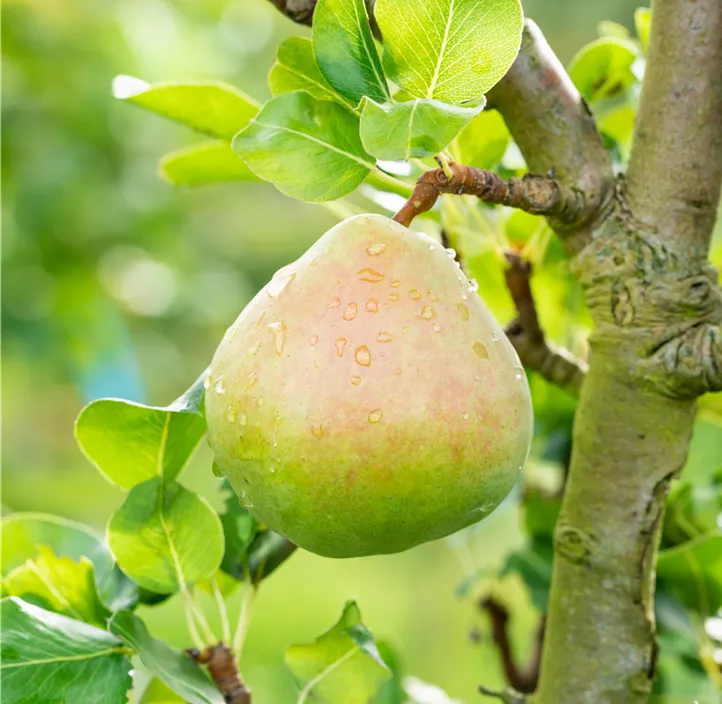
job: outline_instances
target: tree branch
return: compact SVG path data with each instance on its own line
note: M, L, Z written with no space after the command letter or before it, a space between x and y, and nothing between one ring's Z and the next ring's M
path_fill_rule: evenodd
M614 180L611 165L591 112L537 26L532 21L526 20L520 52L508 73L489 93L490 106L499 110L532 172L546 173L553 169L559 184L582 193L583 208L574 221L562 220L551 213L550 224L557 233L564 238L568 250L573 253L581 249L588 237L586 230L599 222L608 212L614 193Z
M635 218L674 249L694 245L706 252L714 224L722 177L722 21L722 2L718 0L656 0L653 4L652 23L646 70L637 114L628 174L628 202Z
M540 325L530 282L532 268L530 263L522 259L518 252L508 251L504 254L510 266L505 271L506 283L518 313L517 318L509 325L505 331L525 367L541 374L546 380L573 395L578 397L588 366L586 362L575 357L565 350L547 341Z
M213 681L223 696L227 704L251 704L251 692L243 682L238 671L233 654L229 647L221 642L214 646L205 648L202 652L196 649L189 649L185 652L199 664L206 665Z
M318 0L269 0L280 12L296 23L311 26L313 14Z
M420 176L410 198L393 219L406 226L418 215L431 209L441 194L473 195L487 203L507 205L535 214L553 215L561 222L574 222L584 207L581 195L571 188L564 186L550 176L527 174L521 178L503 179L496 173L456 164L449 164L450 177L441 168L428 171Z

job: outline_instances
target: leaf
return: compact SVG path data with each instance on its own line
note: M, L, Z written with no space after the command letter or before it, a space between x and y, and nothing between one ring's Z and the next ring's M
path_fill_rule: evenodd
M173 185L195 187L215 183L233 181L258 181L257 177L250 170L245 163L232 149L229 143L225 141L209 141L167 154L161 159L159 170L162 177Z
M478 99L502 78L514 61L520 46L523 20L522 9L518 0L438 0L431 2L400 0L377 0L374 13L384 38L383 64L389 78L415 97L455 103Z
M119 75L113 79L113 94L115 98L131 102L172 120L182 123L199 132L230 141L235 134L246 125L258 111L258 103L233 86L220 82L174 83L160 83L153 85L134 77Z
M181 698L171 689L160 680L155 678L149 682L138 704L184 704L184 700Z
M657 569L657 576L664 586L688 607L696 610L704 616L712 616L722 605L722 535L714 532L673 548L660 551Z
M342 701L346 704L366 704L374 698L384 683L392 676L379 654L369 630L361 623L359 610L355 601L349 601L345 606L339 621L312 644L291 646L287 649L285 660L301 690L298 704L306 701L310 695L314 702L336 704Z
M336 103L318 100L307 93L298 91L279 96L266 103L256 118L233 141L233 147L243 158L254 173L261 178L272 182L282 193L311 202L333 200L353 191L365 178L374 166L374 161L364 150L358 132L360 119Z
M134 487L129 493L124 503L111 518L108 528L108 542L121 568L142 587L161 594L176 592L182 584L189 584L212 577L219 567L223 553L223 535L219 518L206 501L174 481L157 477Z
M640 7L635 10L634 17L634 21L637 35L644 51L646 52L648 45L650 33L651 19L651 9Z
M336 101L353 110L358 102L353 103L335 91L322 74L316 60L314 53L312 39L294 36L287 39L279 45L276 60L269 74L269 87L273 96L300 90L307 92L319 100Z
M132 685L128 652L117 637L103 630L40 608L11 597L1 601L2 635L0 671L2 675L2 704L61 704L75 702L85 704L124 704L127 700L126 694Z
M459 163L487 170L495 168L501 161L511 140L510 134L502 117L496 110L485 110L476 117L472 121L459 135L456 141L456 148L458 152L456 159Z
M604 20L599 22L597 26L598 35L601 37L610 37L629 38L630 34L629 30L624 26L616 22Z
M7 595L21 598L25 601L58 613L104 628L110 612L101 603L97 593L93 565L87 558L82 557L76 562L68 557L57 557L49 547L39 546L39 556L14 569L2 582Z
M339 93L349 99L355 107L365 95L380 103L391 99L382 67L371 32L364 0L319 0L314 12L312 31L314 53L320 69L330 85Z
M120 399L102 399L92 402L81 411L75 426L75 437L84 454L97 469L112 481L127 489L156 476L176 477L187 463L205 432L205 421L200 410L203 398L205 371L183 395L167 407L152 407Z
M439 153L456 137L458 133L480 113L484 105L484 101L473 107L457 107L433 100L413 100L409 102L379 104L366 97L362 102L360 134L363 145L367 152L379 159L391 161L396 160L407 160L412 157L428 157Z
M501 576L517 572L529 589L532 602L539 612L546 612L551 582L553 563L553 548L551 542L547 540L535 539L527 546L508 555L506 562L501 571Z
M430 684L414 677L406 677L403 681L404 689L408 697L404 704L462 704L458 700L452 699L442 689L435 685Z
M3 517L0 523L1 554L0 571L4 575L38 555L41 545L46 547L59 557L66 556L77 563L84 556L93 563L96 583L99 595L104 604L112 610L133 607L138 599L138 588L117 567L111 552L107 545L87 527L79 523L47 514L33 513L19 513Z
M238 580L244 580L247 569L248 551L254 538L259 530L259 525L255 519L240 503L237 497L226 482L226 508L220 519L223 528L225 549L221 567L224 572Z
M619 95L629 86L636 82L637 78L631 67L639 56L637 46L633 41L616 37L606 37L594 41L584 47L575 55L569 67L569 74L576 87L587 100L594 101Z
M199 666L183 653L172 648L162 641L152 637L141 619L128 611L121 611L114 615L109 623L109 630L136 652L145 668L181 697L183 701L192 704L224 704L224 699L220 692L208 679Z

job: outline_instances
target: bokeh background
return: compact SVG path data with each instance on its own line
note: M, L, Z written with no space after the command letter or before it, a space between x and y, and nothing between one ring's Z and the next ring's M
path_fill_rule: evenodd
M153 81L214 78L233 83L262 102L270 96L265 80L279 41L289 35L308 33L276 13L266 0L4 0L2 4L2 175L4 194L2 210L3 456L2 499L4 511L44 511L84 521L102 530L110 512L124 500L121 491L104 480L82 457L73 439L73 421L83 404L100 396L113 396L165 405L181 393L207 364L226 327L274 271L295 258L336 221L329 211L284 197L267 184L233 184L179 191L156 177L158 156L199 140L186 130L110 98L112 76L122 72ZM538 617L521 580L487 580L508 550L524 541L513 499L483 523L456 536L395 556L335 561L300 553L264 584L256 601L242 669L260 704L293 702L294 686L282 663L287 644L312 640L336 620L346 598L357 598L368 627L400 652L404 671L443 687L451 696L468 702L477 701L476 685L499 686L503 680L487 623L475 604L480 589L500 592L513 605L512 636L519 654L528 653ZM601 3L572 0L524 0L526 13L539 23L564 63L597 34L598 21L613 20L632 29L636 0L611 0ZM552 276L536 288L544 321L560 342L583 349L587 323L579 296L566 279ZM540 431L556 453L535 452L529 470L542 473L564 456L573 404L563 395L532 378ZM722 465L722 421L711 400L698 421L688 473ZM512 315L497 262L467 254L484 296L504 323ZM179 646L189 646L178 597L144 614L153 632ZM182 481L221 506L208 448L200 448Z

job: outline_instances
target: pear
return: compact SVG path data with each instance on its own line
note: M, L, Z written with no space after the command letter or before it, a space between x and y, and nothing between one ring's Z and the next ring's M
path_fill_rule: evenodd
M377 214L349 218L331 229L296 262L280 270L243 311L218 346L207 382L206 411L210 442L219 465L247 509L262 523L305 549L324 556L347 557L398 552L454 532L487 516L505 498L517 479L529 449L533 423L528 383L515 351L455 261L443 247L429 237Z

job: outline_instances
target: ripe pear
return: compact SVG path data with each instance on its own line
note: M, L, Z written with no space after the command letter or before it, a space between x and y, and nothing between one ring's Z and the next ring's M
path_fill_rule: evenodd
M527 381L515 351L455 261L436 241L378 214L352 217L332 228L296 262L280 270L242 312L221 343L213 359L205 397L209 439L218 464L245 505L259 521L309 551L334 558L398 552L456 531L487 516L511 490L528 453L532 430L532 409Z

